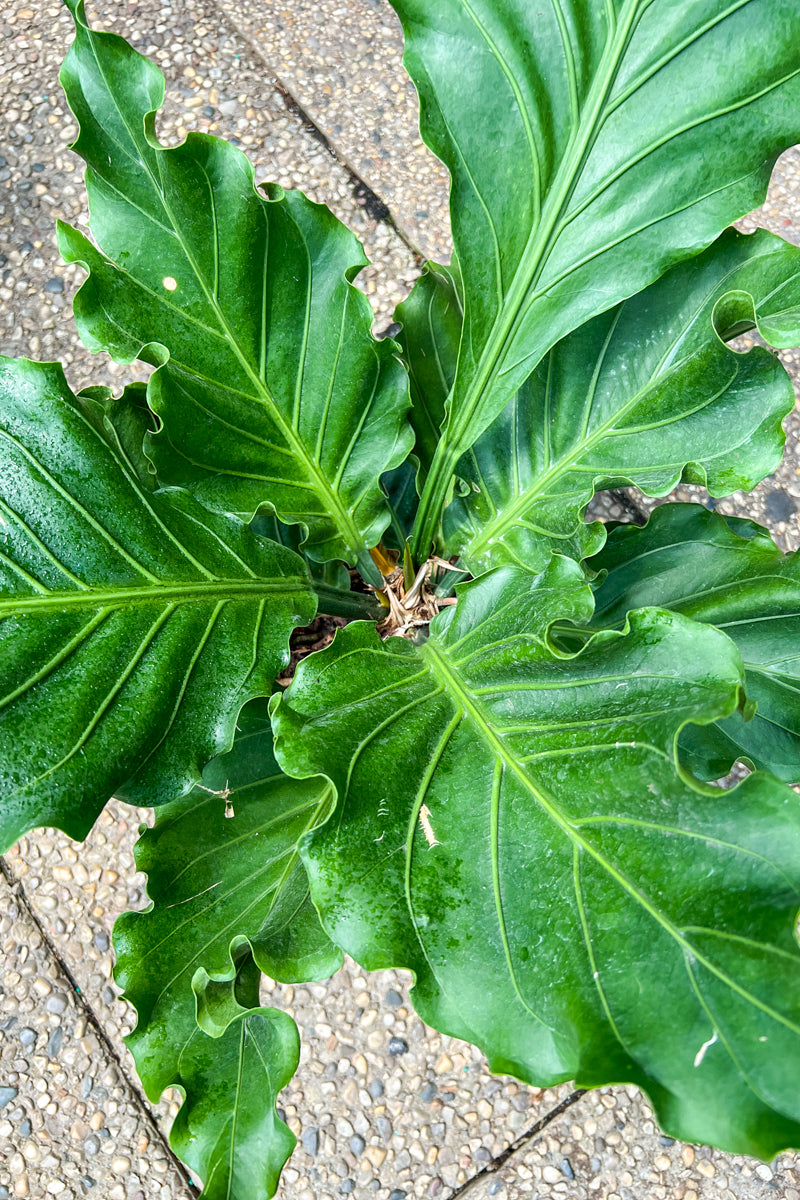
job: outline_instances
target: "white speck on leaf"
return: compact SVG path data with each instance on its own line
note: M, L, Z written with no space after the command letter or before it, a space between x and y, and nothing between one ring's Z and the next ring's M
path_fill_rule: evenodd
M702 1063L706 1053L709 1048L718 1041L718 1033L715 1031L712 1037L702 1044L694 1060L694 1067L698 1068Z
M419 818L421 826L429 847L432 847L440 844L436 838L430 822L431 813L427 805L423 804L420 809Z

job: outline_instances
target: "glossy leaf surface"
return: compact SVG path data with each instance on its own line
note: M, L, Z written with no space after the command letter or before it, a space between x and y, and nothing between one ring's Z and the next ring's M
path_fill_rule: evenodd
M197 1028L181 1055L181 1085L187 1096L170 1130L170 1143L177 1154L199 1173L204 1182L201 1200L265 1200L275 1194L281 1170L297 1141L275 1110L275 1103L280 1090L288 1084L299 1062L299 1041L295 1022L286 1014L274 1009L254 1008L240 1013L217 1039Z
M416 550L427 553L457 460L504 407L551 346L579 325L651 283L672 265L707 247L729 223L761 204L776 154L800 139L800 9L785 0L542 0L392 0L405 29L407 66L421 96L421 126L424 139L450 170L453 237L463 279L465 325L446 432L421 510Z
M192 980L200 969L212 983L235 979L237 950L248 943L257 967L275 980L294 982L325 978L340 968L342 955L325 934L309 898L306 872L296 853L297 839L323 819L330 807L331 787L322 780L298 781L285 778L273 758L271 730L263 699L243 710L233 751L210 762L194 792L158 810L154 828L143 832L136 849L136 866L148 875L147 891L152 903L148 911L126 913L115 922L116 979L139 1014L136 1028L127 1039L147 1095L156 1103L164 1089L181 1079L184 1050L197 1028Z
M119 788L135 803L160 804L184 792L199 778L203 764L231 744L238 710L252 696L270 694L274 679L288 661L291 629L312 619L317 606L303 562L292 552L259 539L235 519L212 515L184 491L151 492L142 484L125 449L126 434L114 425L102 403L73 396L58 366L0 359L0 836L5 848L29 828L52 824L78 839L84 837L110 795Z
M403 461L410 447L407 380L391 341L376 342L371 333L372 312L366 297L349 282L366 262L358 241L324 207L313 204L297 192L274 191L268 199L253 186L253 169L239 149L216 138L192 132L181 146L167 150L156 141L153 121L165 94L162 74L118 37L88 29L80 0L69 0L78 33L60 76L81 131L74 147L86 161L92 232L101 254L79 232L62 225L59 245L67 262L81 262L91 273L76 299L75 312L82 338L91 349L106 349L122 363L139 357L160 366L149 382L148 397L163 426L148 448L164 481L192 487L205 504L249 518L261 505L269 505L282 520L308 528L305 551L318 560L348 558L376 544L390 520L378 485L378 475Z
M408 298L396 307L395 317L402 327L397 339L409 372L412 406L409 417L415 432L414 452L422 468L422 479L427 474L437 446L445 416L445 405L455 377L463 323L460 274L455 264L446 267L430 262L415 283Z
M338 634L332 646L302 663L288 693L272 703L277 755L285 769L301 777L324 771L338 790L337 810L311 837L304 851L314 898L330 934L368 969L400 966L415 972L414 1001L425 1022L483 1047L494 1071L512 1073L541 1086L571 1079L586 1086L631 1080L648 1090L666 1133L767 1157L800 1138L797 1071L800 1054L800 953L793 933L800 894L800 798L768 775L753 775L729 793L693 782L676 769L675 740L684 723L729 715L741 700L742 664L726 636L676 614L651 609L632 615L625 633L600 633L575 657L553 651L546 634L555 616L587 617L591 607L576 564L556 558L542 577L505 567L461 589L458 605L433 621L430 640L416 647L398 638L381 643L370 625L354 623Z
M725 775L734 759L743 758L789 782L800 782L800 553L783 555L765 530L748 521L717 515L695 505L674 504L655 509L646 527L621 526L613 530L603 551L590 565L606 575L596 594L597 609L594 623L599 629L623 623L628 610L650 604L671 609L722 629L736 644L745 663L747 696L758 705L755 717L746 723L738 714L705 729L687 729L685 743L692 769L710 779Z
M643 292L583 326L556 346L458 465L457 473L468 484L445 512L446 552L459 552L474 573L505 561L539 570L554 549L578 558L597 552L604 537L602 524L585 525L582 514L597 489L633 483L649 496L666 495L682 478L706 485L715 497L752 488L779 464L784 438L780 420L794 407L793 386L776 357L760 347L741 355L721 341L755 324L763 337L779 347L800 343L800 250L763 230L748 237L730 230L701 256L680 265Z

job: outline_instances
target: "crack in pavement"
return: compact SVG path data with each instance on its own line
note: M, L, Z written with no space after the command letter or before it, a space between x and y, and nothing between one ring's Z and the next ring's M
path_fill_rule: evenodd
M498 1155L450 1196L450 1200L460 1200L473 1194L479 1184L498 1172L505 1163L522 1149L537 1140L546 1127L580 1100L586 1093L588 1089L576 1089L553 1109L539 1119Z
M243 40L250 50L267 68L272 78L273 87L281 96L288 111L300 121L306 134L321 145L349 176L356 202L366 210L371 219L388 225L412 254L418 269L422 267L427 258L398 223L389 206L374 190L353 167L346 156L336 147L322 130L308 110L300 103L282 81L265 55L257 40L232 19L231 13L217 0L212 0L221 19Z
M187 1169L170 1147L168 1139L160 1127L145 1096L127 1071L118 1051L105 1031L101 1022L47 929L32 906L22 880L18 878L4 857L0 855L0 873L5 880L26 916L30 919L42 939L47 951L68 983L74 999L82 1011L108 1056L118 1070L136 1106L177 1171L186 1187L190 1197L199 1197L201 1189L195 1184Z

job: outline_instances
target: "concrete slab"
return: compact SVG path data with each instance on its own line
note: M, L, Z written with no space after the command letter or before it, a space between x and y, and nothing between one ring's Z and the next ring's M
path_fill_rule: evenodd
M770 1166L739 1156L725 1155L705 1147L693 1147L662 1136L654 1123L652 1111L636 1088L605 1088L590 1093L496 1172L490 1171L467 1186L458 1200L487 1200L494 1196L506 1200L557 1200L560 1196L574 1200L748 1200L776 1198L799 1200L800 1167L795 1156L782 1155Z
M221 9L233 19L263 57L271 72L304 108L342 156L388 206L406 237L427 257L448 262L451 251L447 197L448 172L426 148L419 137L417 92L402 68L403 39L399 19L384 0L219 0Z
M785 1155L774 1167L663 1143L639 1094L620 1087L587 1096L490 1174L481 1174L525 1131L545 1120L570 1089L542 1093L490 1075L476 1050L427 1031L407 1004L407 980L387 971L368 977L351 963L329 984L285 989L265 985L265 999L293 1013L305 1043L300 1073L281 1098L287 1119L302 1141L280 1188L285 1200L473 1196L596 1196L610 1200L712 1200L725 1195L750 1200L773 1193L798 1200L798 1160ZM319 122L345 159L386 201L408 239L440 259L448 256L446 175L417 140L414 93L399 71L399 30L385 0L224 2L225 24L211 1L115 3L104 5L102 20L157 60L168 73L168 104L159 128L167 141L193 126L237 137L262 175L326 200L360 235L376 265L363 279L383 328L417 272L413 256L390 226L373 218L341 163L336 163L270 87L266 61ZM113 803L82 848L50 830L30 836L9 859L34 916L22 910L0 881L0 935L6 959L5 993L0 996L0 1085L18 1093L0 1112L0 1191L29 1197L99 1195L117 1200L188 1195L187 1186L169 1162L126 1074L131 1065L121 1040L132 1019L111 983L109 932L116 913L147 902L131 856L141 812ZM52 219L86 220L78 163L65 148L74 131L54 81L69 33L69 17L55 0L44 0L37 12L12 3L0 15L0 82L5 98L0 174L0 347L3 352L66 360L73 385L127 378L133 373L83 351L71 325L70 296L80 273L59 265L52 233ZM755 495L723 503L767 521L787 546L798 544L797 516L769 496L799 498L797 444L800 422L796 413L789 422L793 453ZM800 157L792 151L782 161L765 210L755 218L800 243ZM64 983L61 958L114 1049L87 1040L80 1003ZM36 1053L25 1058L3 1023L9 1014L33 1030ZM97 1110L110 1134L92 1158L80 1138ZM79 1175L91 1158L106 1170L87 1194ZM166 1129L178 1102L169 1095L152 1115ZM60 1025L46 1003L53 991L67 999ZM37 1053L63 1025L59 1056ZM52 941L55 954L46 947L36 921ZM88 1097L80 1096L86 1077L94 1081ZM797 355L787 360L800 381Z
M4 959L0 986L0 1196L77 1200L88 1196L103 1200L187 1200L193 1193L108 1044L91 1019L91 1014L58 964L34 920L6 879L0 876L0 945Z

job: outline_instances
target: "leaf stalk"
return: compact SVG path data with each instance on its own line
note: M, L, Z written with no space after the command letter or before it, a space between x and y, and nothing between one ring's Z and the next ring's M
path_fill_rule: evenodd
M343 590L327 584L312 581L312 588L318 599L320 612L326 615L365 620L381 620L385 615L385 610L373 595Z

